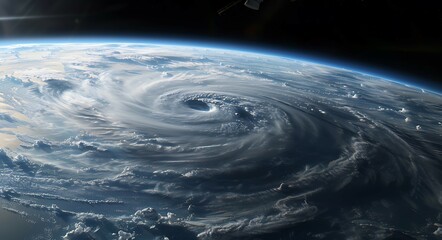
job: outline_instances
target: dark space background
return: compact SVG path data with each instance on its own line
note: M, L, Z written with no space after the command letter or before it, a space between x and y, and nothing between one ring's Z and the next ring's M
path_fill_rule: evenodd
M216 12L234 0L41 0L1 0L0 5L0 17L13 16L46 16L46 18L35 18L0 21L0 39L61 36L72 37L85 36L160 37L233 43L269 48L320 58L331 59L388 73L384 75L401 76L415 81L420 85L442 91L442 1L416 0L407 1L397 0L264 0L259 12L244 7L242 2L220 15Z

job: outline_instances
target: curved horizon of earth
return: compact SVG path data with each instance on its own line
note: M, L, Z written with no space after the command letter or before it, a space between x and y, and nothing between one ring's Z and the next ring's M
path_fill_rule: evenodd
M362 73L279 56L194 46L136 43L64 42L66 43L0 44L0 233L7 239L344 239L439 239L442 234L442 94Z

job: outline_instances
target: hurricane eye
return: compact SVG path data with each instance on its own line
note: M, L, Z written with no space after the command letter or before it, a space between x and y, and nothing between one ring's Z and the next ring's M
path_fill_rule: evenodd
M185 105L186 105L190 108L199 111L208 111L210 110L210 106L206 103L200 100L196 100L192 99L193 100L189 100L185 101Z

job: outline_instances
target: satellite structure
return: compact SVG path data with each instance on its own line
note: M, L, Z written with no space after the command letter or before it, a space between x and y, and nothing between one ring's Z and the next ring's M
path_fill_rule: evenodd
M248 0L243 4L247 7L254 10L259 10L260 6L260 4L264 1L262 0Z
M260 4L264 1L262 0L246 0L245 4L243 5L249 8L255 10L259 10L260 8ZM237 0L230 3L224 7L218 10L218 14L221 15L226 11L242 2L244 0Z

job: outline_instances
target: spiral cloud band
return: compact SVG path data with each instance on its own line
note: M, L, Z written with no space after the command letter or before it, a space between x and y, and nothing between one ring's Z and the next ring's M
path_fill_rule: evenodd
M281 57L228 50L168 45L129 43L99 43L0 45L0 201L3 212L27 234L24 239L212 239L348 239L358 236L362 239L383 239L401 236L426 239L436 238L441 235L442 188L441 184L442 114L441 95L361 73ZM21 237L19 229L4 232L14 238Z

